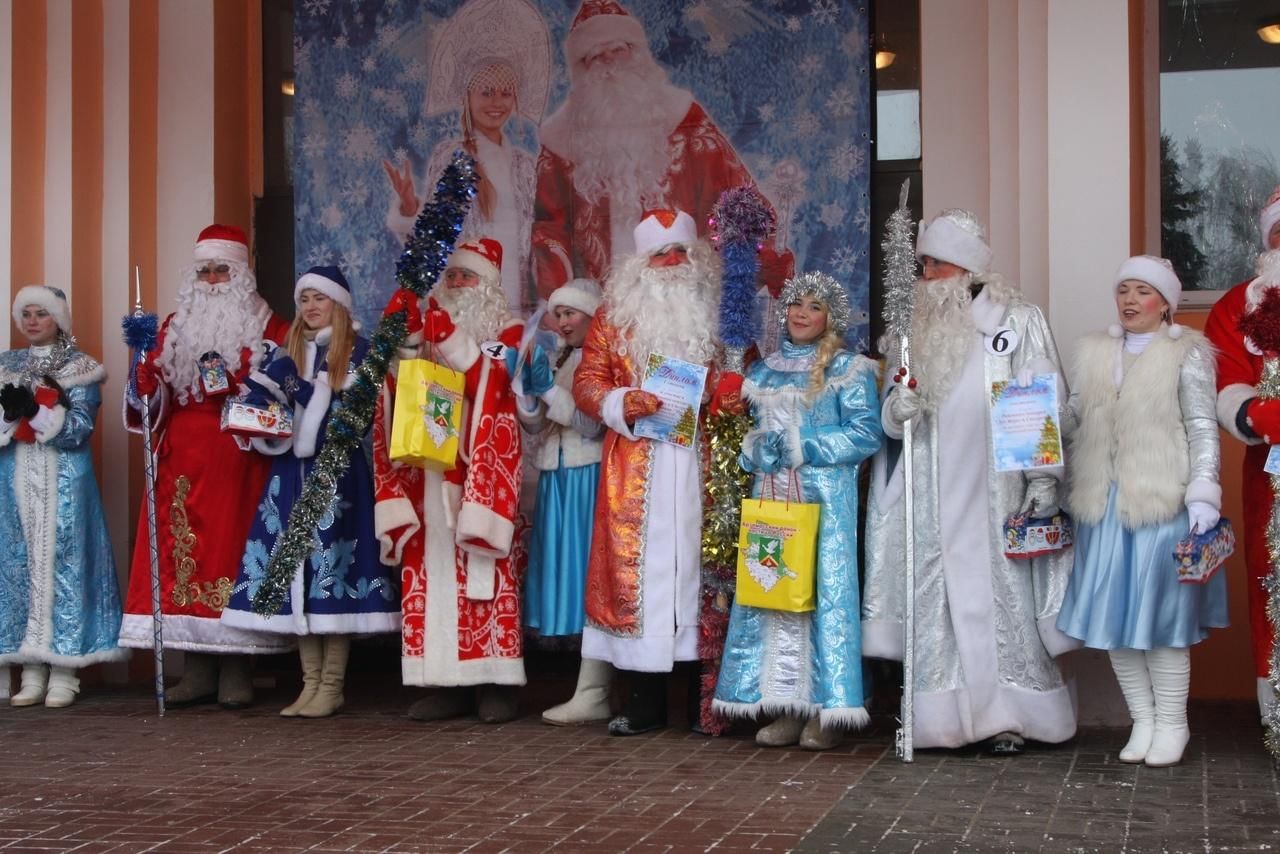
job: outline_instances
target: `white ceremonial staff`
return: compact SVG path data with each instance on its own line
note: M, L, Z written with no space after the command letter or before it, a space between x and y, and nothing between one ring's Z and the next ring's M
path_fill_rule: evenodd
M902 184L898 206L886 224L886 235L883 243L885 300L883 314L888 332L900 342L900 373L894 380L911 387L909 334L911 329L916 263L912 235L912 222L907 204L909 185L908 178ZM913 762L915 597L913 446L913 418L903 424L903 455L905 574L903 680L899 726L895 739L896 754L906 763Z
M159 717L165 715L165 688L163 654L163 625L155 495L155 460L153 448L150 395L137 395L136 375L131 377L131 387L127 390L140 400L141 404L145 486L153 631L153 644L155 677L154 686ZM143 310L140 283L140 269L135 265L135 304L133 313L125 320L126 340L134 350L132 360L134 371L155 344L157 318Z

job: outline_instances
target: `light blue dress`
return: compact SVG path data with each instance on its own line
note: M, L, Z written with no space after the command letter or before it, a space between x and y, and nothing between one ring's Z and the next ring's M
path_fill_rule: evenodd
M127 658L129 652L116 644L121 624L121 604L114 560L93 465L89 442L101 401L100 384L106 379L101 364L72 349L48 372L63 389L66 402L49 408L55 419L42 434L29 435L14 422L0 430L0 577L0 663L40 663L73 668ZM29 354L49 355L46 347L0 353L0 384L26 382Z
M788 493L798 500L822 505L818 539L816 609L808 613L793 613L733 604L713 708L725 715L789 714L801 717L819 716L824 727L858 728L869 722L862 678L857 524L859 463L871 456L883 443L875 365L868 359L841 350L826 367L826 384L812 404L805 399L816 348L783 342L780 350L749 368L742 393L749 401L756 431L780 431L796 477L794 482L787 466L770 475L757 471L745 449L740 463L756 475L753 493L759 496L765 479L772 476L778 497Z

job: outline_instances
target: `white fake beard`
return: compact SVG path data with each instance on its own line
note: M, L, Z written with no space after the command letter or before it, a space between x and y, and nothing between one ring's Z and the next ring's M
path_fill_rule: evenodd
M271 310L257 292L255 275L243 265L235 264L232 268L232 279L228 282L211 285L199 280L193 267L184 272L184 285L177 298L178 305L167 331L162 351L156 362L165 380L173 389L179 404L186 405L192 397L201 402L204 396L198 359L207 352L216 352L223 358L229 378L241 369L241 352L248 347L255 362L260 356L260 343Z
M657 204L661 185L670 164L668 137L671 131L665 107L670 100L671 87L665 71L648 54L637 50L627 64L588 69L575 76L570 93L573 161L575 190L594 205L608 199L616 205L642 207L648 199Z
M482 279L475 287L451 288L441 284L432 289L430 296L435 298L440 307L447 311L458 330L471 338L478 344L495 339L510 317L505 295L499 281Z
M936 412L949 395L956 379L962 370L972 347L976 328L971 311L970 274L966 273L959 276L933 281L920 280L915 285L916 290L913 308L911 346L913 375L917 378L924 412Z
M689 251L689 263L671 267L649 268L646 256L632 256L615 270L605 294L604 316L623 334L622 353L630 357L636 370L644 373L650 354L659 354L701 364L710 360L716 353L720 283L718 259L706 244L698 244Z

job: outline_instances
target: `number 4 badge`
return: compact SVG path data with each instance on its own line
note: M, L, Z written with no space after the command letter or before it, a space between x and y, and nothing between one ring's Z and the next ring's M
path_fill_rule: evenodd
M486 341L479 347L483 352L492 359L497 360L504 360L508 346L498 341Z
M996 329L993 334L984 337L984 346L988 353L995 356L1008 356L1016 350L1019 342L1018 334L1012 327L1002 326Z

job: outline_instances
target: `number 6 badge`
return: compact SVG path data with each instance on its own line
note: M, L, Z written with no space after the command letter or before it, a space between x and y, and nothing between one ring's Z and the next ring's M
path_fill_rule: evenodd
M1017 348L1019 341L1018 333L1013 328L1006 326L1000 326L992 334L984 337L984 346L988 353L995 356L1008 356Z

